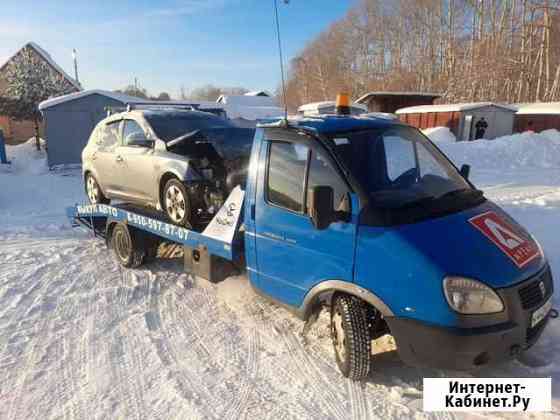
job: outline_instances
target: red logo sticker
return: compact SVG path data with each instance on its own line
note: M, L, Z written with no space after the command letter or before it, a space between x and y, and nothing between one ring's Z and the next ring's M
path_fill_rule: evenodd
M531 238L527 238L525 234L520 232L515 226L513 226L501 218L494 212L490 211L471 218L469 222L495 244L499 248L520 268L521 268L540 255L540 251L538 246Z

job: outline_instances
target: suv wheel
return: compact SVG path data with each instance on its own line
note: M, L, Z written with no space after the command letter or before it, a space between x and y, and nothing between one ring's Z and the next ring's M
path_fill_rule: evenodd
M190 227L190 216L191 210L187 191L183 183L176 179L170 179L165 185L162 197L162 205L169 219L174 223L183 226Z
M370 369L371 345L371 339L368 326L367 313L367 304L355 297L347 295L336 295L333 300L331 312L331 333L337 364L340 370L344 376L356 380L364 379L368 374Z
M93 204L109 204L110 200L105 197L102 192L96 180L92 174L86 174L85 184L86 194L90 203Z

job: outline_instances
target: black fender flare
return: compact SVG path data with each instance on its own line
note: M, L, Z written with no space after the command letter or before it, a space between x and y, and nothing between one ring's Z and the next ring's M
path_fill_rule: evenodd
M340 292L355 296L375 307L385 317L393 317L394 313L386 303L380 298L372 292L353 283L340 280L327 280L315 285L306 295L303 302L297 310L299 317L306 321L313 312L321 297L326 293Z

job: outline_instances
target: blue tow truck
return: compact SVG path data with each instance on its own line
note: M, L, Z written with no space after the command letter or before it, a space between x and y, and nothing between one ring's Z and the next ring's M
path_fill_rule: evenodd
M78 205L68 209L68 216L77 224L83 224L105 239L122 265L134 268L153 255L162 240L183 245L185 270L212 281L219 281L236 269L245 271L254 290L311 323L323 307L330 309L332 338L336 360L343 375L357 380L366 376L371 368L372 341L388 333L394 337L401 360L410 365L460 369L470 369L516 357L538 340L550 318L558 316L552 307L553 279L546 257L535 238L470 183L468 165L459 169L418 130L392 119L369 116L348 116L348 107L340 103L337 114L268 121L257 125L248 170L209 225L201 233L171 224L159 213L127 205Z

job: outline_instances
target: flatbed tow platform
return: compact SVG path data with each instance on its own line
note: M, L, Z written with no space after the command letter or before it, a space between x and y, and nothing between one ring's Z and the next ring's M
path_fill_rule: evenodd
M210 281L219 281L230 272L224 268L234 268L238 263L243 261L243 238L240 223L244 197L244 192L240 187L236 187L205 229L200 232L170 223L163 213L126 203L112 205L102 204L77 204L65 210L74 227L82 226L92 231L95 236L104 239L108 247L112 248L119 262L126 267L137 267L157 254L157 249L162 242L171 242L183 246L184 254L185 270Z

